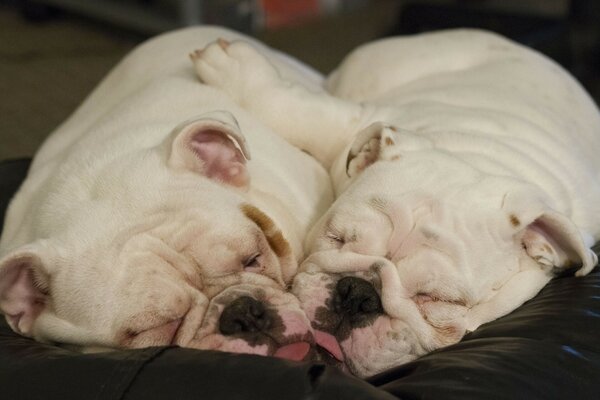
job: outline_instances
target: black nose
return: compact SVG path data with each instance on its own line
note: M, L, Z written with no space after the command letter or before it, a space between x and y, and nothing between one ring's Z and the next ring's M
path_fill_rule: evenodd
M380 298L372 284L363 279L355 277L344 277L338 281L333 300L334 308L336 312L344 314L349 318L351 323L359 323L363 321L368 317L383 313L383 309Z
M272 320L268 311L263 303L248 296L243 296L238 298L228 305L223 311L219 320L219 329L223 335L231 335L252 332L262 332L266 330L271 326Z

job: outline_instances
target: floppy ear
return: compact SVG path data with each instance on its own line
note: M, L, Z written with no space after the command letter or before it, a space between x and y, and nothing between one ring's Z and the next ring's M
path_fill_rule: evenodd
M509 313L537 294L555 274L577 268L576 276L587 275L597 263L598 258L587 246L580 230L568 217L556 211L550 206L551 202L536 186L516 183L511 179L495 177L489 181L494 188L501 188L508 184L515 185L508 194L503 190L499 192L498 199L501 203L501 209L507 213L503 215L508 235L516 246L523 246L519 260L533 268L522 268L500 286L492 298L473 306L467 313L467 330L472 331L479 326ZM488 200L493 201L493 195Z
M379 122L375 122L359 132L356 136L347 155L346 164L346 173L348 177L355 177L365 169L379 160L387 160L394 161L402 158L402 152L414 151L432 147L430 140L416 133Z
M532 259L546 272L558 273L568 269L578 267L577 276L587 275L597 264L598 258L589 247L590 243L586 244L583 232L565 215L555 210L552 206L552 201L535 186L523 184L513 188L510 192L503 195L501 208L506 212L506 222L511 231L510 235L522 246L526 254Z
M375 122L359 132L356 136L354 141L347 156L346 163L346 172L349 177L357 176L361 172L369 166L376 162L380 157L383 148L387 146L393 146L395 143L393 133L397 130L393 127L387 126L380 122Z
M37 318L46 306L49 294L48 277L39 254L31 246L27 246L10 254L0 261L0 311L4 314L9 325L16 332L25 336L32 336L33 327Z
M591 271L597 263L598 259L595 253L586 247L581 234L575 225L566 216L554 211L546 211L525 228L522 234L521 242L527 254L537 262L542 268L553 272L578 266L580 267L576 273L577 276L585 275Z
M524 228L520 227L520 218L514 214L510 215L511 226L520 230L517 236L525 250L526 254L539 264L540 269L528 268L519 271L503 284L493 297L488 301L473 306L469 311L467 317L467 330L472 331L482 324L493 320L509 313L537 294L551 278L550 272L554 274L576 267L580 267L574 275L581 276L588 274L597 263L598 258L585 244L579 231L569 218L553 210L546 210L540 214ZM540 204L535 199L531 199L529 205Z
M195 172L214 180L238 187L245 187L250 183L246 163L250 156L245 140L233 115L224 111L217 111L206 114L194 119L186 121L175 128L169 138L170 142L169 166L176 169L183 169Z

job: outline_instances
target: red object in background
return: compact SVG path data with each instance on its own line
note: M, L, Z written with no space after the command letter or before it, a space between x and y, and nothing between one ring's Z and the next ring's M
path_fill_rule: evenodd
M308 19L317 17L320 13L319 0L260 0L261 7L264 17L264 26L268 29L296 25Z

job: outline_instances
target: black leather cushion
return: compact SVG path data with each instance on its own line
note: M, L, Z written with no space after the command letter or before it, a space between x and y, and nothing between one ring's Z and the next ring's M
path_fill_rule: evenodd
M404 399L589 399L600 399L600 274L597 269L585 278L565 277L554 279L533 299L509 315L485 325L465 337L460 343L429 354L417 360L386 372L370 380L375 385Z
M129 350L98 354L80 354L54 346L41 344L14 334L4 322L0 322L0 398L5 399L220 399L375 399L600 399L600 273L595 271L585 278L565 277L555 279L535 298L509 315L479 328L457 344L429 354L415 361L385 372L368 380L371 385L319 364L292 362L272 358L170 347ZM0 163L0 206L4 206L24 176L28 165L27 160Z

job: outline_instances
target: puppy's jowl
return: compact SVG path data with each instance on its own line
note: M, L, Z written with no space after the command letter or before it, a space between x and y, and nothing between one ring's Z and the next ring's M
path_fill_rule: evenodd
M278 356L291 359L305 359L314 340L313 330L297 299L284 290L295 274L307 230L331 203L333 197L327 173L314 159L287 143L221 92L198 82L188 54L222 36L232 41L242 36L218 28L194 28L163 35L138 47L119 64L82 105L42 146L35 158L26 181L10 205L0 245L0 308L14 331L41 341L67 344L84 350L176 344L181 346ZM322 83L319 75L291 59L262 47L264 53L284 76L300 84L318 88Z
M292 286L322 343L352 372L364 377L459 340L466 332L510 312L537 293L556 272L571 268L578 276L590 273L598 259L588 248L600 238L600 122L599 110L577 82L555 63L541 55L491 33L471 30L456 30L383 40L362 47L351 53L327 81L328 94L287 81L253 46L240 42L211 44L196 60L196 69L203 81L227 91L232 98L300 148L306 149L330 169L338 199L313 228L306 242L309 254Z

